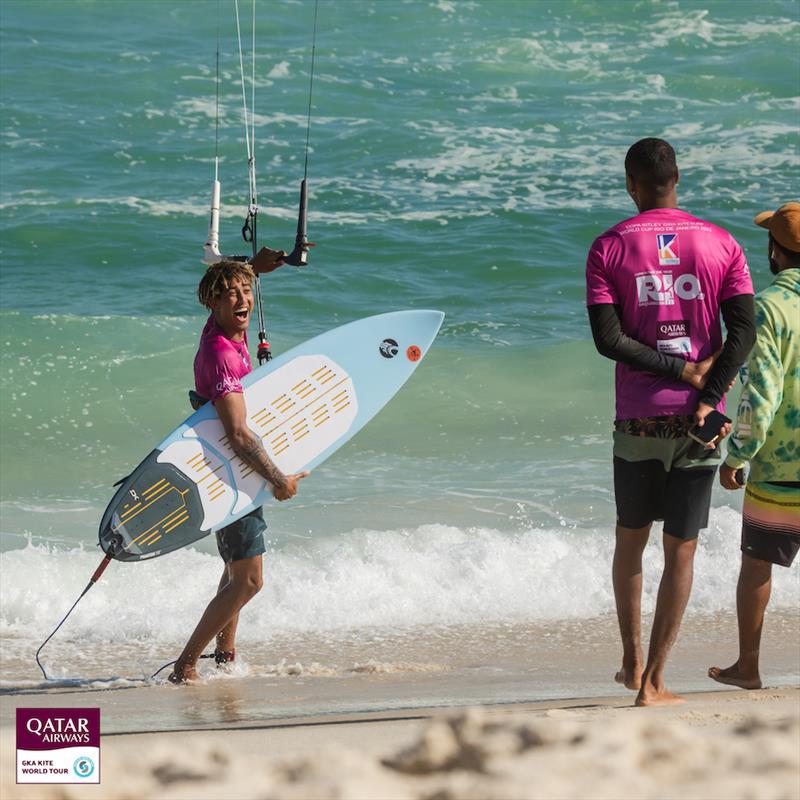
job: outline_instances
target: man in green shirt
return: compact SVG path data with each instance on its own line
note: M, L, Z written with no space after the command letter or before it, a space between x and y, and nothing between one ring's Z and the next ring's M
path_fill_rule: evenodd
M737 610L739 633L739 659L729 668L710 667L708 675L716 681L748 689L760 689L759 655L762 625L771 590L772 564L790 567L800 547L800 202L784 204L778 211L759 214L753 221L769 230L769 267L776 277L771 285L756 296L757 340L742 375L745 383L733 432L728 442L728 455L720 470L720 482L728 490L742 488L736 474L749 462L750 468L743 506L742 543L742 562L737 588Z

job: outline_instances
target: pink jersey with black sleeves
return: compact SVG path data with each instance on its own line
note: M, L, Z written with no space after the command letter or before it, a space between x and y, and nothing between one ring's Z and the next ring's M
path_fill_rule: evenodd
M727 231L678 209L651 209L614 226L596 239L589 250L586 273L587 305L614 304L619 307L622 329L626 335L659 351L694 361L702 360L720 349L723 343L720 315L720 303L736 295L754 293L745 257L740 246ZM694 413L700 394L687 384L616 363L616 419L626 419L647 416L668 416ZM724 399L717 408L724 410Z
M241 379L250 372L252 368L248 352L246 333L240 342L234 341L227 337L211 315L202 331L199 347L194 362L195 383L196 391L201 397L214 402L230 393L243 393Z

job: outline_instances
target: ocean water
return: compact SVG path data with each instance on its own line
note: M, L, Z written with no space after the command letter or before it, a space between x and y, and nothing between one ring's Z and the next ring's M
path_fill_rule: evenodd
M309 660L331 637L392 636L404 631L468 630L454 640L475 650L481 629L540 626L554 631L613 613L609 571L614 516L610 453L613 366L593 351L583 303L584 254L595 235L634 211L624 189L622 163L627 146L644 135L664 136L679 153L681 206L731 230L746 250L757 288L768 285L765 233L750 222L756 213L786 201L799 183L800 88L796 68L800 23L798 2L503 2L324 0L320 1L309 162L311 263L302 270L285 267L261 280L270 340L276 353L348 320L400 308L440 308L447 315L439 338L410 382L371 424L304 483L296 500L269 510L267 587L242 617L240 641L253 647L303 636ZM2 679L13 686L38 674L31 654L80 592L99 559L96 528L116 482L189 413L192 360L205 315L195 300L215 156L215 47L220 39L219 140L222 250L247 253L239 233L247 205L246 162L233 3L186 0L135 2L7 0L0 5L0 339L3 348L0 376L0 633L5 638ZM211 539L151 563L113 566L71 618L48 666L60 676L77 642L89 665L147 642L153 665L174 655L216 585L219 562ZM256 152L261 243L290 250L303 165L313 2L256 3ZM702 535L690 618L716 619L732 609L742 497L715 489L709 531ZM800 598L796 572L778 571L772 604L779 613L795 615ZM647 553L646 610L653 609L660 555L656 536ZM415 664L407 636L385 659ZM240 4L247 59L251 36L250 2Z

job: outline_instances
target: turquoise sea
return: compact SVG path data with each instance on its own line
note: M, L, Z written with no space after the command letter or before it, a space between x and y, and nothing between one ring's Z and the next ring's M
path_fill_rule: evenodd
M609 574L614 517L610 454L613 366L594 352L583 302L585 253L594 236L635 211L624 189L623 159L629 144L644 136L664 136L678 151L681 207L731 230L747 252L757 289L769 284L765 234L751 218L794 197L800 180L798 152L800 5L792 0L730 1L320 0L309 159L311 263L304 269L285 267L262 279L268 330L275 353L347 321L392 309L439 308L447 315L439 338L411 381L372 424L305 482L297 499L269 510L268 584L242 621L242 642L268 640L277 631L321 640L343 631L432 630L452 626L558 625L607 616L614 609ZM247 206L247 173L234 7L228 0L4 0L0 5L0 429L0 590L5 682L36 678L31 653L80 591L99 560L96 528L115 483L189 413L192 361L204 315L195 298L206 232L216 138L215 57L220 37L219 137L223 251L248 252L239 234ZM314 3L309 0L259 0L256 4L255 129L260 243L291 249L303 163ZM146 642L167 660L186 635L215 584L218 564L212 540L145 565L115 565L63 630L93 664L114 645ZM717 488L700 550L690 616L729 613L737 574L741 498ZM796 574L778 574L772 604L788 613L800 603ZM645 609L653 607L660 554L656 536L649 551ZM250 72L252 3L240 1L246 72ZM58 675L78 656L53 644L52 667Z

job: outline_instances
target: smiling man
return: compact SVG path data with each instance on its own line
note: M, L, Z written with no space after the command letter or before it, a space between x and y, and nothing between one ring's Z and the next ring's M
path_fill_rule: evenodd
M226 259L209 267L199 285L197 298L211 313L203 330L194 364L196 391L191 398L196 408L206 402L213 402L235 454L271 484L273 496L280 501L289 499L296 494L298 481L309 474L284 475L272 461L258 438L249 429L241 379L251 371L246 334L253 307L254 269L261 273L271 271L281 264L284 253L263 248L251 264ZM169 680L175 684L197 680L196 662L208 643L216 636L215 658L218 664L234 661L235 653L235 637L240 609L262 588L262 555L265 551L263 532L266 528L261 507L216 532L218 550L225 563L217 594L211 601L177 661Z

